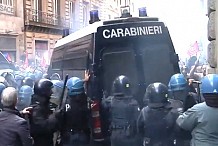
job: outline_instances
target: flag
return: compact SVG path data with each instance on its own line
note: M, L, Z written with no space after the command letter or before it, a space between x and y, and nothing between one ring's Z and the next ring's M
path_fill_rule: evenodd
M28 52L26 52L26 56L24 64L24 67L27 68L28 66Z
M41 61L41 65L42 67L46 67L46 60L44 56L43 56Z
M197 56L197 53L200 51L199 48L197 40L193 45L194 46L191 46L187 53L190 57L195 56Z
M12 62L11 58L8 52L6 58L9 62Z

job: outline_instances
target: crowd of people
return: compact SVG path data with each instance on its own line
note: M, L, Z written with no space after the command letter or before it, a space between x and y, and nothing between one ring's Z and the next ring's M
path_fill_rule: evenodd
M121 75L114 80L112 87L112 95L101 100L100 111L102 126L102 134L105 141L104 146L195 146L213 146L218 145L218 128L215 124L218 119L218 74L205 74L197 80L201 82L200 90L197 90L191 85L194 84L191 76L182 71L183 74L174 74L170 79L168 85L158 82L150 84L146 89L145 95L143 99L145 105L140 109L138 102L132 92L132 85L130 80L127 76ZM68 79L65 87L65 82L61 80L60 76L56 73L51 76L40 71L34 71L34 74L29 72L24 74L19 74L3 73L0 77L0 88L1 102L0 107L2 111L0 113L0 146L86 146L90 146L92 142L91 111L90 103L92 100L87 97L84 83L89 81L89 74L85 73L84 80L77 77L72 77ZM65 99L63 104L60 103Z

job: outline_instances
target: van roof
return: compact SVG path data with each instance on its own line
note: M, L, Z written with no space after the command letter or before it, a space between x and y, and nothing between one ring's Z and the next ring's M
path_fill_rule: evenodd
M97 31L98 27L105 25L115 24L117 23L121 23L125 21L127 22L136 21L159 21L159 19L155 17L146 17L142 18L138 17L129 17L131 18L127 17L129 18L122 18L111 20L103 21L99 21L92 24L90 24L87 26L67 36L57 41L56 45L55 43L55 48L58 48L64 45L66 45L71 42L78 39L86 36L90 34L98 32Z
M56 45L55 43L55 48L57 48L67 44L73 41L83 37L90 34L95 33L97 32L97 28L101 26L103 26L103 21L100 21L96 22L87 26L88 27L84 27L84 28L77 31L57 41Z

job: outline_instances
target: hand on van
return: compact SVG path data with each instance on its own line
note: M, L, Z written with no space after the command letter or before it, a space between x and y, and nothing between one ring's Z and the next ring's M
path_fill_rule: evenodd
M83 80L85 82L89 81L90 75L89 71L87 69L85 72L85 76Z

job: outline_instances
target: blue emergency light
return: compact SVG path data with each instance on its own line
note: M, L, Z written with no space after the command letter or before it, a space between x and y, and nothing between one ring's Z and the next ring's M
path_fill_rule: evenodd
M146 7L141 7L143 8L139 8L139 17L146 17L147 16L147 12Z
M91 11L90 12L90 19L89 23L91 24L95 22L100 21L98 13L98 10L93 10Z

